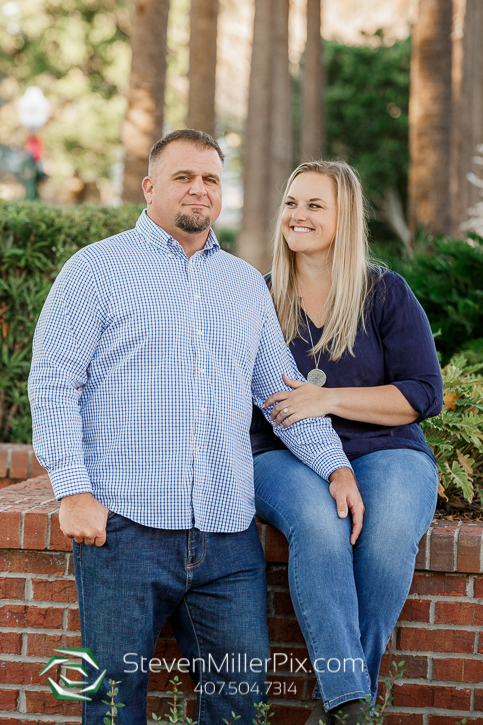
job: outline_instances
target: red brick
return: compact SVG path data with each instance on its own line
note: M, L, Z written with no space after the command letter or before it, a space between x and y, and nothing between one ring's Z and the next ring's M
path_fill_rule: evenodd
M468 602L452 602L445 601L441 602L436 602L435 609L435 622L441 624L480 626L483 625L483 604Z
M50 539L48 548L51 550L62 551L72 551L72 540L64 535L60 529L58 513L53 513L50 518Z
M433 658L433 681L449 681L465 683L477 683L483 681L483 661L463 658L455 658L445 659Z
M168 661L182 657L181 652L177 643L174 639L172 640L158 639L156 644L154 656L162 659L164 658Z
M454 547L454 538L457 527L456 525L444 526L438 524L433 528L431 536L430 567L432 571L437 571L452 572L455 570L454 565L454 557L453 553Z
M462 715L458 716L429 715L428 725L454 725L461 724L464 719ZM483 718L478 717L476 718L465 716L467 725L483 725Z
M17 711L17 704L19 693L19 689L0 689L0 710L13 711Z
M59 700L54 697L53 693L50 691L26 691L26 706L27 712L32 713L47 714L54 715L52 714L81 715L82 703L75 701L71 701Z
M392 662L398 663L404 661L403 669L407 670L406 671L403 677L419 679L428 677L428 657L403 654L396 655L393 653L385 653L382 658L379 676L385 678L390 674Z
M479 711L483 711L483 689L475 689L474 694L474 711L478 712Z
M51 657L54 653L54 648L69 648L81 646L81 637L78 635L68 635L60 634L50 635L35 633L28 633L27 655L35 657ZM42 684L48 684L45 678Z
M23 549L45 549L47 544L46 540L47 536L47 528L48 518L45 513L30 511L24 514Z
M303 699L304 691L304 678L299 676L293 675L283 676L278 674L272 675L266 675L266 681L272 683L268 692L268 697L273 698L287 700L297 699L299 700Z
M286 592L280 592L276 591L278 592L274 592L273 597L274 613L278 615L287 615L294 616L295 614L290 593Z
M7 474L7 448L0 444L0 458L0 478L6 478Z
M478 598L483 598L483 577L475 577L474 582L474 596Z
M455 653L459 652L472 653L474 648L475 632L470 632L462 630L433 630L418 628L402 627L398 629L397 640L397 647L402 650L444 652L450 652Z
M0 599L19 599L24 600L25 596L25 578L20 578L0 577Z
M279 704L274 704L270 707L275 716L269 720L275 725L278 723L286 723L292 725L305 725L306 722L312 710L312 706L307 708L296 706L291 706Z
M399 618L399 621L420 622L424 622L429 623L430 619L430 600L407 599Z
M392 705L395 707L406 707L419 708L436 707L457 710L469 710L471 698L471 689L458 689L454 687L440 686L432 686L425 684L416 684L405 683L395 687L393 691L394 699Z
M286 564L270 564L270 562L267 566L267 579L269 587L272 586L284 586L288 588L288 572Z
M12 448L11 453L10 470L9 474L11 478L26 480L28 476L28 453L30 446L19 450L16 450Z
M9 654L20 655L22 648L22 634L14 632L0 632L0 654Z
M415 566L415 570L424 570L428 567L426 567L427 550L429 542L427 533L425 533L421 540L419 544L418 553L416 557Z
M9 661L0 660L0 684L9 684L17 686L20 684L45 685L47 681L45 676L39 679L39 673L44 665L38 662L31 662ZM48 659L44 661L47 663Z
M483 527L480 525L463 525L460 529L458 540L457 563L457 570L465 572L474 572L479 573L482 571L480 558L481 542Z
M33 594L33 599L41 601L70 602L77 602L77 594L75 581L64 579L50 580L38 579L32 578Z
M161 636L173 636L174 634L171 626L169 622L170 621L166 621L160 633Z
M423 714L417 714L403 713L405 714L391 712L384 721L384 725L422 725L423 721Z
M265 543L265 558L267 562L288 563L288 543L284 535L273 526L267 525Z
M28 627L45 628L62 629L62 608L38 607L26 605L7 605L0 608L0 626L11 627Z
M31 470L31 474L30 472L31 477L35 477L43 475L45 475L46 471L45 470L39 463L34 453L32 453Z
M1 519L0 536L0 547L7 548L20 549L20 536L21 514L17 511L2 511L0 514Z
M414 576L410 594L416 594L420 596L428 595L443 596L465 596L466 590L467 578L461 575L438 573L439 572L423 573L416 572Z
M47 553L32 551L12 550L4 549L0 551L0 570L6 572L31 573L33 574L56 575L64 574L65 566L65 554Z
M80 614L78 609L68 609L68 620L67 629L69 630L80 631L81 626L80 625Z
M4 717L0 716L0 725L59 725L59 721L31 720L21 720L8 717ZM62 725L79 725L79 721L62 721Z
M275 645L270 648L270 656L271 660L268 669L274 671L276 665L276 672L282 672L287 671L294 672L299 665L297 663L303 663L306 658L307 660L304 665L307 670L311 669L311 665L307 649L304 647L284 647L277 645ZM277 656L275 660L275 655Z
M279 618L268 618L269 632L269 639L279 642L303 642L304 640L297 621Z
M170 716L170 709L172 701L172 695L165 698L148 694L147 703L147 714L150 719L152 714L156 714L159 718L163 718L164 723L166 718ZM179 699L179 704L182 705L186 702L186 698L182 696Z
M165 692L169 689L173 689L170 682L176 674L181 684L180 685L181 691L185 694L192 694L194 691L194 685L189 674L177 670L176 666L171 670L173 671L161 670L151 672L149 676L149 689ZM173 660L167 660L167 662L171 662ZM177 660L179 658L173 658Z

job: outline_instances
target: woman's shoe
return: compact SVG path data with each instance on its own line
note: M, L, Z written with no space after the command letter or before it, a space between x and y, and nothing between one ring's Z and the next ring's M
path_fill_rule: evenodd
M364 725L367 721L367 705L364 701L358 700L353 700L344 703L330 710L329 713L333 718L332 722L336 725Z
M334 721L331 715L325 711L322 700L317 700L315 704L311 714L305 725L319 725L320 722L329 725L333 725Z

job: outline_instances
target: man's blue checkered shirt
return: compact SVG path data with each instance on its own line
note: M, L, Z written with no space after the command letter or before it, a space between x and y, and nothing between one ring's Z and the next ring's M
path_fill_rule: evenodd
M285 343L267 287L261 275L247 263L221 250L212 231L204 247L188 260L180 244L155 224L143 211L134 229L80 249L66 264L53 285L37 325L29 387L34 429L34 449L40 463L48 470L56 498L89 491L108 508L143 525L168 529L198 528L209 532L233 532L247 529L254 515L253 465L249 436L253 397L258 407L274 392L285 388L281 374L303 380ZM350 466L328 418L302 420L288 428L275 430L287 446L302 460L325 479L337 468Z

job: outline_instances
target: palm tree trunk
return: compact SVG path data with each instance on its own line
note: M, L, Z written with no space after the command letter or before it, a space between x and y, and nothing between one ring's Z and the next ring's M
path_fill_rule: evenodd
M450 171L452 117L451 72L452 44L451 38L452 24L452 0L419 0L419 17L414 29L411 65L411 80L409 114L409 139L410 161L408 199L409 224L413 235L419 222L435 232L449 233L451 228Z
M247 117L245 129L244 152L244 201L242 227L238 239L237 254L261 271L266 271L269 267L271 259L271 247L270 214L268 204L268 195L270 175L270 119L271 99L270 95L271 79L272 35L272 0L255 0L255 15Z
M217 45L218 0L191 0L190 30L189 94L188 105L187 126L208 133L213 136L215 135L215 100Z
M307 0L307 38L304 52L301 103L301 123L300 156L301 161L321 158L323 153L324 124L323 120L323 92L324 82L323 59L323 43L320 32L321 22L321 0Z
M481 0L455 0L455 28L453 46L454 130L453 137L453 160L451 177L452 183L453 218L452 233L456 236L461 235L461 226L468 218L468 209L476 204L480 199L479 190L467 180L467 174L475 170L472 160L476 153L477 146L483 143L483 8Z
M150 147L163 135L164 101L167 61L167 30L169 7L169 0L134 0L134 11L131 36L132 62L128 94L128 109L123 126L122 137L125 153L123 201L140 203L144 201L141 186L141 182L147 172L147 165Z
M289 66L289 54L288 49L289 37L288 33L290 4L289 0L274 0L272 19L273 42L271 84L271 133L269 193L269 207L268 212L273 230L273 222L279 208L285 183L291 172L293 160L292 117L292 90Z

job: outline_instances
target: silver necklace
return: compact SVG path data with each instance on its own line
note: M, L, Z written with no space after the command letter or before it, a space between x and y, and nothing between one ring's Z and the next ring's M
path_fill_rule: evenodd
M322 387L325 385L327 378L326 374L323 370L319 369L319 364L322 351L319 352L318 358L315 359L315 368L309 371L307 377L307 381L312 384ZM313 349L314 345L312 335L307 314L303 305L303 298L300 293L300 298L302 302L302 307L304 314L306 322L306 326L308 330L310 338L311 346Z

